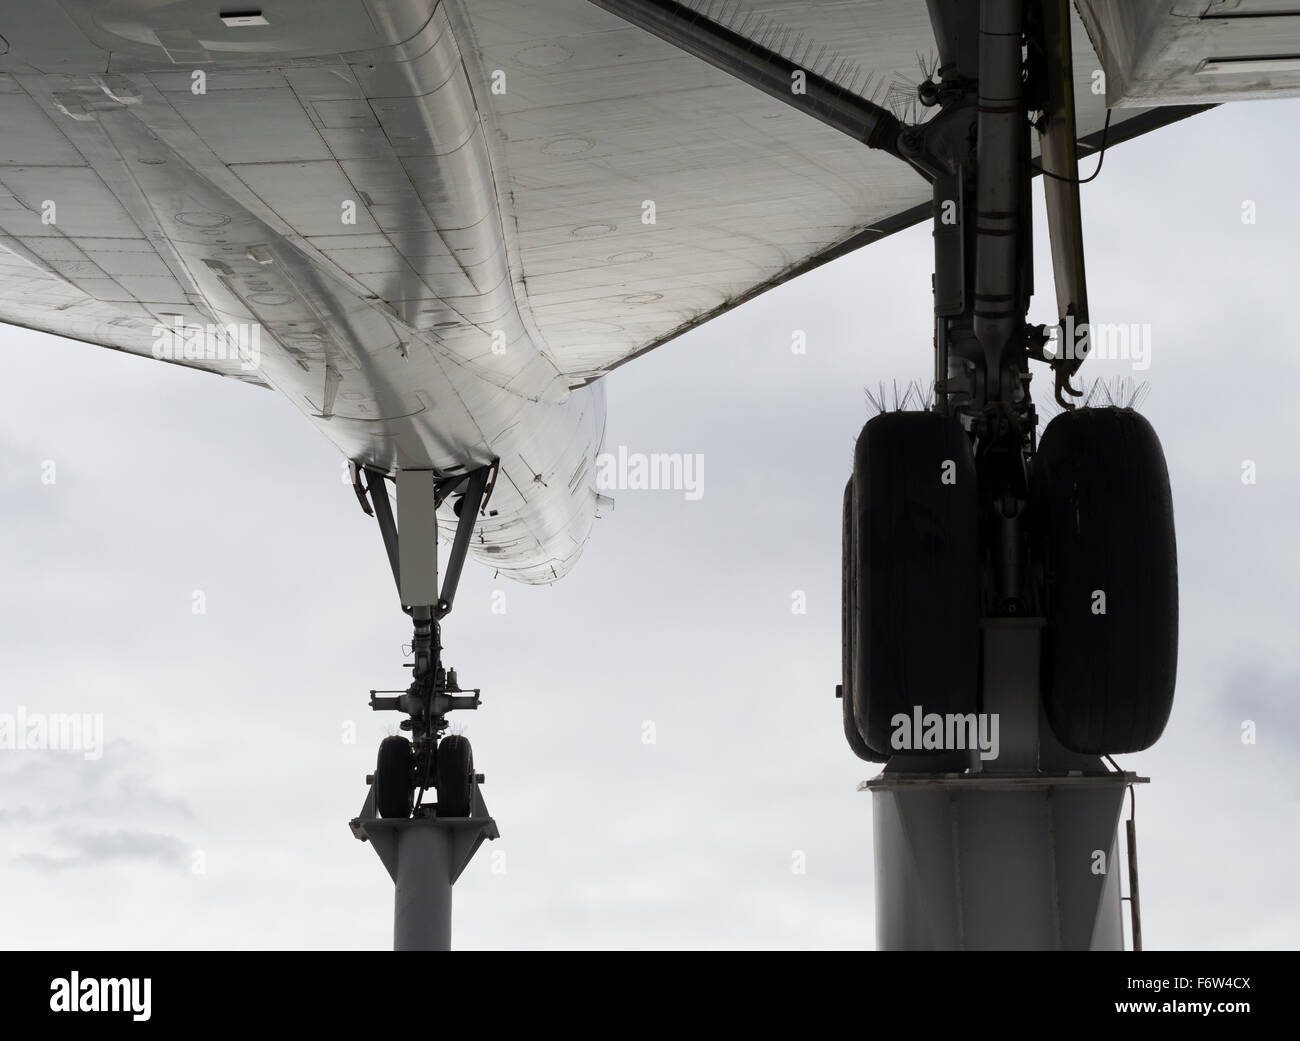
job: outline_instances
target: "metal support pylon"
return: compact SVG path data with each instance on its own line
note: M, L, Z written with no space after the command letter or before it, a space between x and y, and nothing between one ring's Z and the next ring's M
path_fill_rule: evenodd
M408 819L378 817L372 785L358 817L349 822L355 838L371 843L394 883L394 950L422 950L445 951L451 949L452 891L455 883L485 840L499 838L499 831L486 806L478 785L474 784L470 817L442 818L434 815L434 807L423 807L421 815Z
M878 775L858 787L872 793L877 946L883 950L1122 950L1124 940L1118 829L1126 789L1149 780L1130 772L1110 771L1099 758L1070 752L1057 742L1043 713L1039 689L1039 618L987 619L984 626L984 711L1000 721L1000 755L988 763L965 751L934 757L896 755Z

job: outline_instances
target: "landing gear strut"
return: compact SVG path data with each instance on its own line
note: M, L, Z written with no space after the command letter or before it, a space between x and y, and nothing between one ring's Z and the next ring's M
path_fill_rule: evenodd
M360 815L350 823L355 837L372 843L396 884L394 949L450 949L451 887L483 841L499 836L479 789L484 776L474 772L471 744L462 735L446 735L449 712L477 709L481 703L479 688L461 688L456 670L443 665L441 622L451 611L473 528L490 495L496 472L495 464L449 478L430 471L407 470L397 473L397 519L389 503L385 475L352 464L353 485L364 510L378 521L403 606L413 621L411 684L403 691L370 691L371 709L406 714L399 727L411 736L391 735L381 743L370 790ZM456 500L457 527L441 588L437 572L437 508L452 495ZM432 787L437 793L436 804L425 805L425 795Z
M1100 756L1146 748L1160 736L1172 701L1176 635L1176 568L1167 471L1154 433L1123 410L1074 410L1072 378L1083 360L1088 314L1079 197L1069 0L926 0L939 54L938 76L918 85L918 102L937 113L926 123L905 126L892 112L825 79L764 42L704 9L662 0L589 1L865 145L896 156L929 182L933 190L935 403L928 413L879 414L861 431L844 506L843 724L850 747L863 759L888 765L873 781L878 942L883 948L1118 947L1122 942L1115 835L1124 789L1143 779L1107 768ZM1033 131L1039 137L1059 317L1057 349L1048 353L1049 330L1026 323L1033 282L1030 191ZM1049 424L1038 452L1036 411L1030 393L1030 360L1050 365L1053 395L1064 412ZM980 729L997 749L951 742L958 725ZM941 721L938 736L922 726L927 712Z
M437 816L467 816L470 796L457 771L443 765L444 758L455 763L468 756L472 763L468 740L459 736L443 737L449 725L448 712L477 709L481 702L479 689L461 689L455 668L447 669L440 664L440 624L429 619L415 619L415 673L410 687L404 692L371 690L370 707L377 711L397 711L409 716L398 725L412 737L391 737L381 743L374 780L377 809L382 817L409 817L422 811L424 793L432 786L438 791ZM466 772L469 785L481 783L482 777Z
M920 85L921 103L942 106L935 119L899 134L903 154L934 175L936 408L932 414L882 414L869 421L860 436L846 514L845 565L852 641L841 691L861 740L849 744L865 759L887 762L883 772L862 786L874 795L878 946L887 949L947 948L1116 949L1123 946L1117 828L1125 789L1146 779L1108 767L1101 757L1146 749L1160 737L1172 705L1177 627L1177 576L1168 475L1159 443L1146 420L1127 409L1075 409L1070 378L1083 359L1072 337L1088 323L1080 220L1068 0L928 0L940 53L939 81ZM1059 350L1046 353L1047 332L1025 322L1032 286L1030 136L1040 133L1060 320ZM1037 444L1037 415L1029 393L1031 359L1050 364L1059 414Z

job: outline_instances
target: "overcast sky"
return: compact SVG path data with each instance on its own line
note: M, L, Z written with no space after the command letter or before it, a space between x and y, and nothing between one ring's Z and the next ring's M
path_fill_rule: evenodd
M503 837L479 853L455 891L457 947L871 947L874 942L870 797L855 787L876 770L849 752L838 723L840 502L869 385L931 375L930 228L917 227L772 292L609 376L608 450L703 453L705 493L619 491L572 575L551 588L518 587L470 563L444 641L464 684L484 687L484 708L460 715ZM349 835L379 740L398 718L368 711L367 689L404 685L402 645L409 640L377 530L341 479L339 456L289 404L267 391L90 346L7 328L0 338L0 483L5 529L0 544L0 711L103 713L104 755L0 750L0 884L11 896L0 919L0 947L390 947L392 887L374 852ZM1300 102L1222 108L1115 149L1084 198L1093 318L1151 324L1151 367L1089 361L1084 372L1149 380L1145 411L1165 442L1177 512L1182 618L1177 701L1162 743L1120 763L1153 778L1137 795L1146 947L1295 947L1300 936L1296 762L1300 754L1300 544L1295 535L1299 361L1295 340ZM1045 238L1041 236L1036 321L1055 320ZM807 355L791 354L791 330L807 332ZM807 593L807 615L791 613L794 591ZM1255 721L1258 742L1242 744L1242 721ZM1258 484L1242 484L1243 461L1254 460ZM505 590L506 614L490 611L495 589ZM205 594L207 614L191 612L194 590ZM1243 224L1243 202L1254 201L1257 223Z

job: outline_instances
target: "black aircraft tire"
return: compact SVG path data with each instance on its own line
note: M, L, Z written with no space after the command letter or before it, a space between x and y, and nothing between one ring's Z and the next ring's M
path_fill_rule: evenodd
M469 817L472 803L473 765L472 749L468 739L460 735L450 735L443 738L437 747L436 778L437 798L437 816L442 817Z
M843 504L842 541L842 679L840 691L843 732L856 757L869 762L885 762L887 757L873 752L863 739L858 729L854 706L854 676L857 621L855 555L856 532L854 527L853 482L851 477L846 485Z
M381 818L409 818L412 811L412 785L411 780L412 752L409 740L402 736L389 736L380 743L373 783L376 808Z
M1177 660L1178 594L1175 534L1168 472L1160 442L1148 420L1129 408L1085 408L1057 415L1044 432L1034 466L1036 532L1044 559L1048 626L1043 644L1042 681L1047 719L1061 744L1076 752L1099 755L1135 752L1150 747L1162 734L1172 708Z
M900 713L910 718L918 705L925 714L977 712L980 656L980 580L977 478L970 442L957 419L930 412L894 412L877 415L865 425L856 445L854 475L857 622L853 695L856 724L867 747L883 759L894 752L890 741L893 717Z

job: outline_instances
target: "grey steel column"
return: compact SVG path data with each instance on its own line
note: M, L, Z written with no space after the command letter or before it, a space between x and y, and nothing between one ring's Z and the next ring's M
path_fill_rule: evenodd
M885 773L863 784L873 797L877 947L882 950L1119 950L1123 948L1117 830L1126 785L1145 780L1134 775L1006 777Z
M499 838L499 831L484 802L478 784L474 785L470 816L461 818L436 817L424 806L425 815L412 819L387 819L376 816L372 787L359 816L349 823L355 837L372 845L395 884L394 909L394 950L451 950L452 892L454 884L484 841Z
M436 820L412 821L412 826L400 829L397 834L394 917L394 951L427 950L447 951L451 949L452 887L450 860L450 838L447 829L439 827Z
M987 619L984 624L984 711L1000 716L1000 756L986 762L955 752L938 762L931 757L894 756L879 775L859 787L872 793L877 939L881 950L1121 950L1123 945L1118 828L1126 788L1147 778L1109 771L1099 758L1069 752L1058 744L1042 713L1038 684L1038 643L1042 619Z

